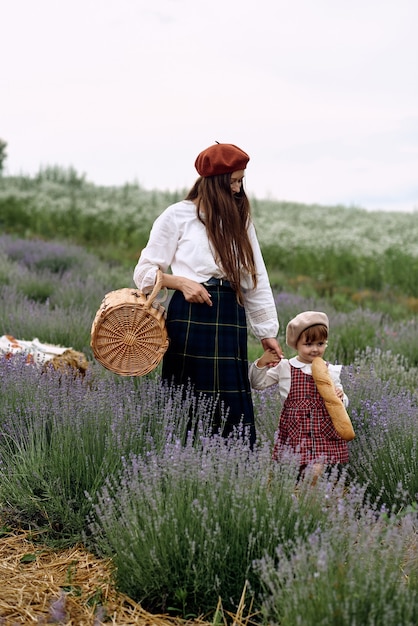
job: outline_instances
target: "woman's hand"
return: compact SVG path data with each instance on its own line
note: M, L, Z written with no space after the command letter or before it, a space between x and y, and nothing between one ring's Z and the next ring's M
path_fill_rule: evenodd
M261 343L265 352L274 353L277 357L276 362L272 364L277 364L284 356L281 347L276 338L265 338L261 340Z
M183 278L182 281L183 282L181 290L187 302L206 304L212 307L212 301L211 296L208 292L203 285L190 279Z
M179 290L183 293L184 297L187 302L203 304L207 304L208 306L212 306L212 300L210 295L203 285L195 281L184 277L171 275L172 274L163 274L163 285L169 289Z

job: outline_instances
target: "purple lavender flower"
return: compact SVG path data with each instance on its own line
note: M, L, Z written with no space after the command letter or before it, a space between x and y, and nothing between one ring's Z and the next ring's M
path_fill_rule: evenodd
M50 615L49 622L66 622L68 618L66 608L66 593L62 590L60 597L51 603L49 610Z

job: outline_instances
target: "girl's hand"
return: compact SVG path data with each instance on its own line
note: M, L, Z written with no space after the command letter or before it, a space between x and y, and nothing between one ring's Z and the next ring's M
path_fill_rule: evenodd
M257 361L256 363L257 367L261 368L264 367L272 367L278 364L280 360L277 357L277 353L271 349L267 349L264 353Z
M342 388L337 388L335 389L337 397L342 401L343 401L344 396L344 392Z

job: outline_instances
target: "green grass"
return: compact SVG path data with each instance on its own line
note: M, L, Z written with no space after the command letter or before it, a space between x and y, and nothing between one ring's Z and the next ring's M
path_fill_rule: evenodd
M329 298L344 308L363 299L368 306L385 308L387 300L416 312L418 308L418 221L414 213L367 212L356 207L305 205L252 198L253 215L260 242L274 288L290 290L307 295L314 293ZM147 239L153 221L168 205L184 197L185 190L172 193L155 190L148 191L136 184L127 184L121 187L100 187L89 183L72 169L52 167L40 171L36 177L0 177L0 226L3 231L23 236L69 241L83 246L105 260L133 267ZM378 294L386 294L382 300Z

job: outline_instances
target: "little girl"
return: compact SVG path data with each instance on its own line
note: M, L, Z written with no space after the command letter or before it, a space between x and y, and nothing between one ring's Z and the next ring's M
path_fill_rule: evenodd
M300 478L308 465L313 467L314 476L321 474L325 466L339 465L348 462L348 444L337 433L313 378L311 365L315 356L323 357L327 345L329 322L327 315L323 312L305 311L298 315L289 322L286 329L286 344L297 351L297 356L278 362L276 354L268 350L256 362L251 364L249 372L251 387L261 390L277 383L283 403L273 453L273 459L277 460L281 451L289 449L298 455L300 462ZM341 365L328 364L328 369L335 386L337 395L343 401L345 408L348 404L348 399L344 392L340 379Z

